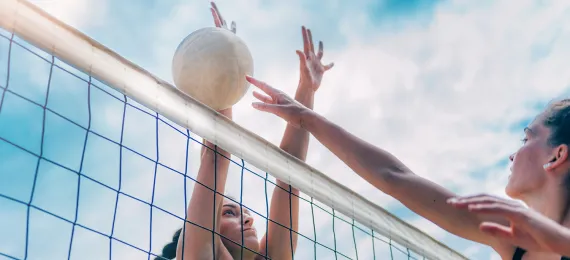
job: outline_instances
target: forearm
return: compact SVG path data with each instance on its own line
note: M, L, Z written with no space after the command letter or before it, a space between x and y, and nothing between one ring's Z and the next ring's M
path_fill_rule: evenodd
M560 254L563 256L570 257L570 229L563 227L562 226L563 230L562 229L560 233L560 238L553 242L551 246L551 250L555 253Z
M268 233L271 241L268 246L268 253L272 256L276 257L275 255L288 259L292 258L290 252L295 251L297 243L298 236L294 231L298 231L299 194L299 190L278 179L277 186L273 191L271 202L270 219L277 223L270 222ZM309 134L306 130L292 126L287 124L280 146L284 151L304 161L307 155L309 139ZM296 92L295 97L296 101L311 109L313 108L314 100L314 91L308 86L304 86L300 84Z
M455 197L454 193L437 184L415 174L397 158L388 152L376 147L353 135L331 122L311 111L306 111L301 125L356 173L377 188L398 200L407 207L416 213L426 218L448 231L464 238L487 244L495 242L485 242L488 238L478 229L482 219L464 210L456 209L447 203L447 199Z
M554 253L560 254L567 257L570 257L570 229L555 222L549 219L548 218L546 223L542 224L542 228L548 231L546 232L534 232L538 241L542 241L544 246ZM534 223L530 224L540 225L540 221L535 220Z
M564 227L564 229L561 236L562 238L558 243L557 251L556 252L563 255L563 256L570 257L570 229Z
M229 162L225 157L229 158L230 154L216 147L209 142L205 142L206 147L202 149L200 166L197 177L197 182L194 187L188 207L187 212L187 221L185 224L178 248L179 256L182 252L181 245L184 238L184 250L185 258L191 259L210 256L212 246L212 229L219 233L219 227L220 209L224 198L219 194L224 194ZM210 250L204 250L204 248L210 248ZM215 223L213 217L215 214ZM216 238L214 241L220 240Z
M194 221L201 226L210 228L214 225L212 216L215 207L217 213L222 204L223 198L221 194L224 194L230 160L225 158L229 158L230 154L208 142L205 142L208 148L204 147L202 151L200 166L197 177L197 182L194 187L188 209L188 217L190 221ZM199 208L201 210L195 210Z
M295 127L287 124L280 146L284 151L305 162L307 154L309 141L309 132L304 129ZM314 99L314 92L309 86L303 86L301 82L296 92L295 99L309 109L313 109ZM279 197L284 195L289 197L289 185L277 179L277 185L284 189L275 189L273 194ZM296 189L291 187L291 193L295 195L299 195L299 191ZM295 196L291 196L295 201L297 205L293 205L298 209L298 198ZM286 226L290 226L288 222Z
M355 172L372 184L385 192L390 192L395 177L412 173L403 163L390 153L372 145L348 132L325 118L312 111L306 111L303 116L303 128L309 132L326 147Z
M306 160L306 157L308 149L309 136L309 132L304 129L298 128L287 124L280 146L281 149L303 161ZM309 87L304 86L300 85L297 90L295 96L296 101L302 104L309 109L313 109L314 99L314 91Z

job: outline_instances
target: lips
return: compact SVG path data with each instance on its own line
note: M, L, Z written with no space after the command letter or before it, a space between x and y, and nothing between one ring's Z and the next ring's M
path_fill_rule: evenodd
M247 233L252 233L256 235L257 233L255 229L251 228L246 228L242 230L244 231L242 232Z

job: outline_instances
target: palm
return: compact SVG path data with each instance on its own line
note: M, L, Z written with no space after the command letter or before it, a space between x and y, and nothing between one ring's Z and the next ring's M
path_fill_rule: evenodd
M302 26L303 39L304 45L304 52L298 51L297 52L301 60L300 65L300 83L309 85L313 90L317 90L321 83L324 74L327 70L331 69L335 64L331 63L327 65L323 65L321 61L323 56L323 43L319 41L319 48L317 54L315 51L311 31Z
M251 77L246 76L246 79L253 85L257 87L268 95L265 95L255 91L253 93L254 97L260 100L262 102L256 102L252 104L256 109L263 111L272 113L282 118L294 126L299 127L303 127L302 117L302 113L309 110L307 108L281 91L274 88L263 82Z
M317 59L315 55L311 53L307 59L306 65L301 71L301 78L306 79L313 87L314 85L315 91L319 87L323 77L325 71L324 67L319 59Z

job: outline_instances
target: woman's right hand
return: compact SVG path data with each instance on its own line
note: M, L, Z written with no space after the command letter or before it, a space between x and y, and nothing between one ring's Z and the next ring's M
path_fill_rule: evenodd
M267 94L265 95L255 91L253 93L254 97L261 101L252 103L253 107L258 110L271 113L276 115L287 121L290 124L296 127L304 128L305 126L307 116L314 112L312 111L283 92L272 87L267 84L252 77L246 76L247 81Z
M447 202L458 208L463 208L477 214L485 215L500 216L510 221L509 225L500 224L489 221L481 223L480 227L481 231L498 239L529 250L541 252L550 252L562 254L568 254L570 250L563 251L570 242L570 230L554 221L531 209L525 207L520 203L490 195L483 194L474 196L460 197L451 199Z
M215 26L219 28L223 28L228 29L226 21L223 18L217 6L214 2L215 1L211 1L211 7L210 9L212 13L212 15L214 19ZM236 31L236 24L233 20L231 24L231 29L228 30L231 30L235 35Z

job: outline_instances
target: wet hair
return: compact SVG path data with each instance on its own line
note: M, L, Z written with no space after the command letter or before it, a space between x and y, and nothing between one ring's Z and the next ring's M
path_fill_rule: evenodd
M551 134L549 138L549 143L553 146L564 145L570 146L570 99L564 99L559 101L553 102L545 112L544 125L551 130ZM565 211L567 215L570 208L570 168L568 172L563 181L563 185L565 186L567 193L567 203Z
M164 246L162 250L162 254L159 256L155 258L155 260L174 259L176 258L177 246L178 242L182 229L183 228L179 228L174 234L171 242Z
M174 259L176 257L178 241L182 231L182 228L179 228L174 234L171 242L164 246L162 250L162 254L159 256L155 258L155 260ZM224 195L226 199L235 200L234 196Z

